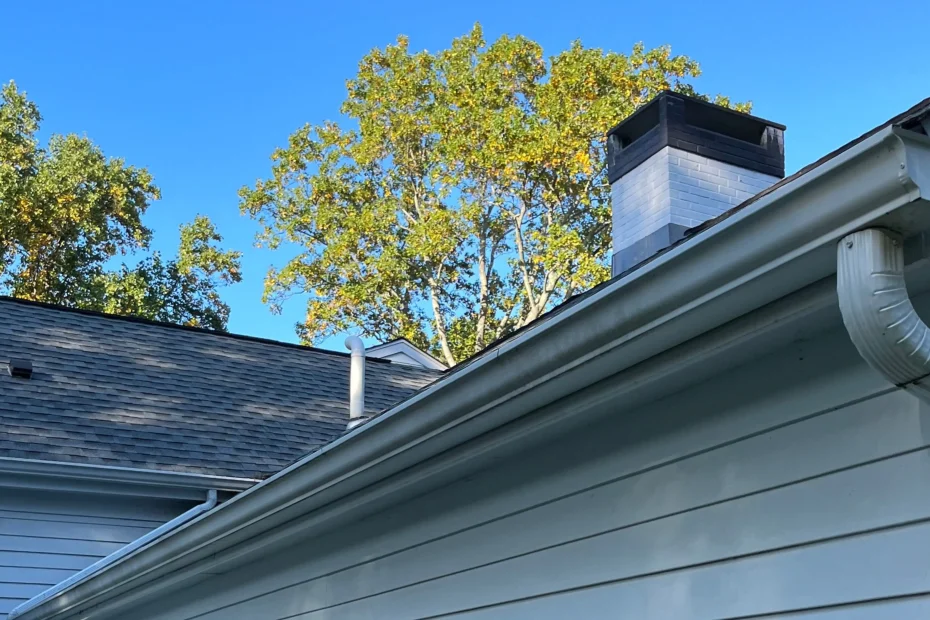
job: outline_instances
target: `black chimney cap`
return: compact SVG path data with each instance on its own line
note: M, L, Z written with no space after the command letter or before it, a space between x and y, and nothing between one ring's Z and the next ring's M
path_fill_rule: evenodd
M11 358L8 363L8 370L10 375L15 378L30 379L33 373L32 363L28 360L23 359Z
M607 132L608 170L609 183L613 183L663 148L669 146L719 161L780 178L785 177L783 134L786 126L671 91L665 91Z

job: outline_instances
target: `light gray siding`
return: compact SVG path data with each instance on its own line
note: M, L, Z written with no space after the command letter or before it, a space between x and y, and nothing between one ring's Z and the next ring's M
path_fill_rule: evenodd
M457 617L480 619L610 618L667 619L794 617L821 620L852 618L863 620L924 618L930 605L930 570L926 550L930 548L930 410L908 394L889 386L863 364L841 330L755 360L718 378L635 411L611 415L611 403L584 428L568 433L556 442L505 458L491 469L247 567L207 579L174 599L170 608L150 609L145 620L322 620Z
M191 504L177 501L32 490L0 488L0 620L4 620L9 612L16 606L162 524L188 508Z

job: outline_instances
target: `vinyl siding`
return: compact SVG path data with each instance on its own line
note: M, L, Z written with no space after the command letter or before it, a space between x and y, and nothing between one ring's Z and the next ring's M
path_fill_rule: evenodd
M889 386L862 363L843 332L836 331L758 359L727 374L633 412L610 416L610 403L592 425L568 434L555 443L513 455L490 469L253 565L205 580L174 598L170 608L139 610L145 620L323 620L455 617L481 619L611 618L668 619L785 617L819 619L926 618L930 578L926 552L930 543L930 410L906 393Z
M0 488L0 620L5 620L9 612L18 605L183 512L190 504L183 502L48 491Z

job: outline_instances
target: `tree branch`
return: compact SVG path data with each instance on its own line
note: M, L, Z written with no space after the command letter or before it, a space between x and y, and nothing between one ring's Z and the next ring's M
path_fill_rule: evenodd
M517 327L521 327L531 322L537 318L544 312L559 281L562 278L562 274L553 271L546 274L542 291L541 291L536 304L532 306L530 310Z
M522 228L523 219L526 213L525 203L522 203L518 214L514 218L514 224L515 242L517 253L517 260L522 276L525 292L529 303L532 307L536 305L536 298L534 294L526 261Z
M437 335L439 339L442 352L448 366L454 366L456 361L449 345L446 329L445 320L441 310L437 292L438 284L435 278L431 277L428 279L430 300L434 316L434 322Z

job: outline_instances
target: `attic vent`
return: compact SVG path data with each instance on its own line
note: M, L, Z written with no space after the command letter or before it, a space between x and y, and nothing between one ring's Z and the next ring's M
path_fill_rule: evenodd
M15 378L30 379L33 372L32 364L29 360L21 359L14 359L9 360L7 367L10 375Z

